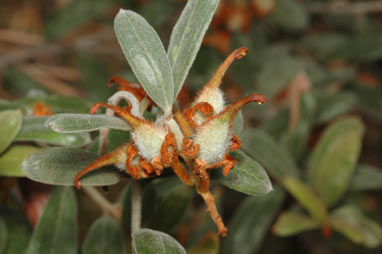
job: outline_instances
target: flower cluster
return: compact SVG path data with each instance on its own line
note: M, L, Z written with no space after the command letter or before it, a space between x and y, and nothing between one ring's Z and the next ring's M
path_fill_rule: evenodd
M207 205L209 213L215 222L221 236L226 236L227 230L216 208L214 198L210 191L210 170L223 167L223 174L227 175L236 163L235 159L229 156L229 153L240 148L241 141L232 131L234 118L241 108L250 102L265 103L266 99L263 95L253 94L242 99L227 107L223 93L219 87L223 77L228 68L235 59L240 59L248 53L248 49L243 47L233 51L218 69L210 80L198 94L191 106L182 113L174 106L172 115L165 117L158 117L155 122L149 121L143 117L145 111L156 106L142 88L116 77L111 78L109 84L116 83L120 85L120 91L112 97L125 98L130 104L124 108L118 106L120 99L108 101L112 103L96 103L89 112L94 114L100 107L104 107L112 111L118 116L124 119L132 128L132 141L121 146L91 163L75 177L75 185L80 189L80 178L85 174L106 165L113 165L125 171L135 179L147 178L161 175L165 168L171 168L181 181L190 186L196 186L196 190L202 197Z

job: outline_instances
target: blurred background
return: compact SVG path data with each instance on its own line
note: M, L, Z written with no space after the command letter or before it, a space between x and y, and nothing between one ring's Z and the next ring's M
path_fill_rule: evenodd
M382 1L377 0L221 0L219 6L181 93L178 98L181 106L186 107L196 93L209 79L219 65L232 50L244 46L251 52L243 59L233 63L222 84L228 101L232 102L253 92L265 94L271 103L260 107L248 106L244 111L244 130L259 129L269 135L275 143L284 146L299 169L304 174L308 157L326 127L335 121L349 115L357 117L364 125L363 140L355 175L360 174L358 182L351 182L345 195L331 210L350 203L376 223L380 230L382 217ZM37 102L41 102L54 113L69 112L86 113L93 103L107 100L118 89L106 87L109 76L120 76L130 81L136 81L118 44L113 29L113 19L120 8L131 9L142 15L158 32L166 49L171 31L185 4L184 0L0 0L0 110L21 107L26 115L36 113ZM169 228L158 226L161 230L169 232L193 253L382 253L381 245L357 243L350 235L350 240L339 233L322 233L319 229L299 232L288 237L277 236L277 229L271 229L279 214L297 205L292 196L286 194L273 208L260 210L243 194L217 187L216 191L221 197L220 202L231 234L240 239L230 239L220 242L216 235L211 236L207 233L214 230L214 226L204 215L200 199L186 197L185 218L176 222ZM15 235L25 234L25 240L42 211L50 192L50 187L24 179L2 176L1 181L2 206L16 209L21 218L28 218L24 227L14 223ZM84 236L90 224L102 212L79 191L80 238ZM125 186L125 181L103 193L109 198L116 200ZM291 135L297 135L302 145L291 148ZM238 219L244 215L259 218L245 222ZM370 233L380 243L378 229ZM232 252L236 247L243 247L243 251ZM198 226L187 230L191 222ZM241 231L246 223L252 227ZM262 218L265 214L273 214L268 218ZM196 246L207 246L203 251ZM270 160L278 160L269 155ZM250 154L251 148L245 150Z

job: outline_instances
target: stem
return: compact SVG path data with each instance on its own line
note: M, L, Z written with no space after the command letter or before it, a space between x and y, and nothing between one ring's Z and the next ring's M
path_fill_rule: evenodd
M113 217L119 222L121 221L122 211L120 205L111 203L102 195L100 193L95 187L89 186L82 186L83 189L89 197L107 213L109 214Z
M131 189L132 193L131 200L131 229L131 235L133 236L134 233L140 230L141 226L141 218L142 202L142 198L141 187L139 181L131 179ZM136 250L134 241L132 241L132 253L136 254Z

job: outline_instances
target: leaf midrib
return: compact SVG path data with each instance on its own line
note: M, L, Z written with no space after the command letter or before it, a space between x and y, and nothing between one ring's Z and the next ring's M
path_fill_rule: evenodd
M150 64L150 66L152 69L154 73L155 78L157 82L161 88L162 92L164 92L164 99L168 107L168 105L170 105L166 95L166 90L162 83L160 82L159 81L158 75L155 69L154 67L153 69L154 63L153 65L152 60L148 55L147 51L145 47L143 47L143 44L139 35L136 31L136 30L129 16L130 15L126 15L128 21L131 26L135 36L138 40L138 45L144 53ZM152 97L151 95L150 97ZM155 38L155 35L154 36ZM167 55L166 56L167 58Z

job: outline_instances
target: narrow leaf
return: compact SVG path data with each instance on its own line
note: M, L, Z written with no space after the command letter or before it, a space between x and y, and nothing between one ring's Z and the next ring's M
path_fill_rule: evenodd
M122 254L126 253L123 236L118 224L117 224L115 220L107 216L103 216L105 217L100 218L93 223L85 239L82 249L82 254L100 254L109 253L118 254Z
M382 188L382 169L367 165L359 165L357 168L351 184L350 185L350 189L356 191L377 190L381 190Z
M56 40L68 33L79 28L82 25L97 17L105 14L112 3L108 1L96 0L84 0L82 1L74 1L67 4L65 8L61 8L49 21L45 26L44 31L45 37L50 40Z
M20 177L24 176L24 174L20 167L22 162L30 155L35 152L39 150L39 148L32 146L19 145L17 146L13 146L6 152L0 157L0 176Z
M227 176L222 175L222 170L213 170L211 178L221 184L232 189L251 195L262 195L267 193L273 190L271 182L266 172L262 166L256 161L252 159L242 151L234 151L231 155L238 163L232 168Z
M115 19L114 28L120 45L134 73L141 84L152 100L167 114L171 114L174 94L174 82L170 64L163 45L159 37L155 31L142 16L132 11L121 9Z
M97 159L98 155L85 151L72 148L45 148L30 156L23 162L21 166L25 176L35 181L49 184L70 186L74 184L74 177L89 164ZM121 177L117 169L109 168L107 169L101 169L88 173L81 178L81 185L111 185L117 183Z
M48 201L34 231L26 252L26 254L48 254L52 253L59 254L73 254L77 253L77 233L78 229L77 220L77 205L74 193L72 189L67 187L57 187L54 191Z
M22 114L20 110L8 110L0 112L0 134L1 132L0 139L0 153L2 153L11 143L14 139L18 133L21 127L22 121Z
M289 211L281 213L272 229L273 233L279 236L285 237L297 234L307 230L310 230L318 228L322 224L317 221L301 213L294 211Z
M227 237L223 240L222 254L228 254L235 253L248 254L257 253L261 246L261 244L265 237L273 220L282 204L284 197L284 193L280 188L276 188L274 191L266 195L259 197L248 197L240 204L228 226L229 231Z
M28 141L41 142L49 144L65 146L77 147L86 145L90 143L91 139L89 133L72 133L64 134L58 133L45 126L45 122L49 117L44 116L25 117L20 131L15 140L20 141Z
M95 131L103 128L107 128L123 130L127 131L131 130L130 126L126 122L120 118L112 116L101 114L97 115L87 114L76 114L64 113L55 115L47 119L45 125L49 127L53 130L60 133L69 133L86 132Z
M285 149L273 139L270 135L265 132L257 130L246 130L241 134L243 145L242 150L246 152L250 156L263 165L269 174L278 180L281 181L283 177L288 176L299 177L299 173L298 169L293 160Z
M202 42L203 38L215 12L219 2L219 0L189 0L186 5L172 32L167 54L173 71L174 79L174 98L176 98L186 78Z
M358 208L353 206L347 205L337 209L330 215L329 220L330 225L336 230L340 232L346 236L351 240L356 243L361 244L369 248L374 248L382 244L382 230L381 225L374 221L364 216Z
M159 231L156 231L148 229L142 229L137 232L133 234L133 240L135 244L137 254L186 254L185 249L173 238L171 236Z
M330 125L323 133L315 147L309 160L309 170L308 172L309 180L313 187L319 194L326 205L333 205L343 195L351 181L360 152L364 127L361 121L355 117L348 117L339 120Z
M182 219L186 212L191 200L192 194L191 196L190 188L182 183L175 176L174 178L164 179L158 179L152 182L153 187L155 190L155 204L153 212L148 224L150 228L167 232L170 232L173 227ZM147 198L149 198L149 202L153 202L153 197L151 196ZM146 198L144 194L144 201L146 204Z
M32 228L30 224L25 215L14 209L11 209L0 205L0 215L4 220L7 230L7 239L5 251L3 254L12 254L25 253L30 237L32 233Z
M313 123L314 115L315 117L316 102L313 97L310 91L301 94L300 101L300 105L299 120L297 124L293 130L288 132L282 137L285 144L288 149L289 153L296 159L300 159L305 149Z
M91 104L85 100L81 99L77 97L62 96L58 95L52 95L50 96L39 96L27 97L14 101L17 104L24 106L28 106L32 108L38 102L43 102L47 106L55 113L71 112L72 113L88 113Z
M308 24L308 18L307 11L303 7L301 3L296 2L292 0L277 0L275 5L275 9L269 18L273 22L281 28L287 31L291 31L293 32L303 30Z
M284 187L296 198L299 203L307 209L312 216L321 222L325 220L327 212L324 203L320 199L313 191L311 188L299 180L295 178L291 177L287 177L283 179Z
M1 216L0 218L0 253L4 253L4 251L6 247L8 235L7 226Z
M322 92L317 95L317 114L314 121L318 124L327 122L334 118L351 110L356 101L354 93L348 92L337 92L332 94L326 92Z

